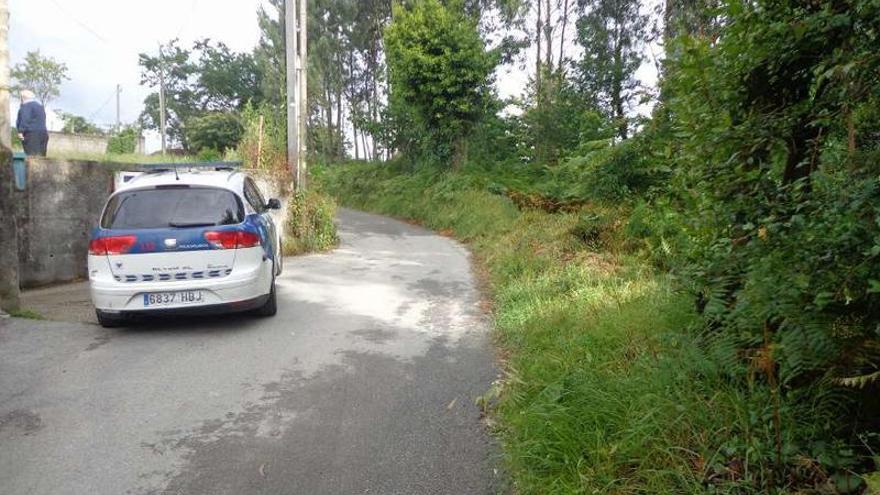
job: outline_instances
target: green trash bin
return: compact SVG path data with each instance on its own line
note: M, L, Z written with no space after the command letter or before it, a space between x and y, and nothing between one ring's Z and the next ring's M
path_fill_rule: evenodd
M26 187L27 169L26 154L23 152L13 152L13 161L12 166L13 166L15 189L19 191L24 191Z

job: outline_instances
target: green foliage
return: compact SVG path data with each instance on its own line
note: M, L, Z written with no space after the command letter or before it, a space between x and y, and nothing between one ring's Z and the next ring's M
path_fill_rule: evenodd
M181 47L175 39L163 45L161 55L154 56L143 53L138 56L141 69L141 84L155 90L146 97L139 124L146 129L158 129L160 124L159 88L161 76L165 79L166 126L168 137L188 151L197 151L204 147L204 143L197 143L194 147L189 141L191 123L203 118L221 123L221 119L214 114L236 114L250 102L257 102L262 98L260 73L256 62L251 55L232 52L224 43L213 43L208 40L197 40L191 49ZM222 122L225 128L217 132L218 137L209 139L213 145L230 145L228 138L218 142L220 133L228 137L235 133L231 118ZM201 128L196 133L202 135L209 131Z
M45 320L44 316L37 312L29 309L20 308L9 311L9 315L16 318L19 318L35 320Z
M198 117L191 118L187 123L185 132L190 149L199 152L209 149L219 153L235 148L241 138L243 131L242 123L237 115L231 113L211 112Z
M532 95L531 99L521 103L523 110L521 117L512 119L516 124L515 132L522 155L539 164L555 164L576 151L581 143L611 138L614 132L607 120L592 103L569 81L560 74L546 74L540 89L542 93Z
M13 90L32 90L40 102L45 105L60 94L60 86L65 80L69 80L66 64L57 61L50 57L43 57L39 50L27 52L23 62L18 63L11 68L10 75L14 83Z
M140 135L140 129L134 126L127 126L116 131L109 139L107 147L107 153L112 154L128 154L135 153Z
M648 19L640 10L642 4L636 0L582 0L578 3L588 7L585 14L577 20L578 42L584 48L582 57L577 63L577 81L584 95L593 98L599 108L603 109L607 117L614 120L619 138L626 139L629 133L628 110L635 103L639 82L635 75L643 60L643 45L646 40Z
M637 206L627 228L637 244L653 256L659 266L671 268L695 299L702 321L704 347L713 361L722 364L730 380L745 387L765 386L778 395L766 417L777 438L754 487L770 490L789 485L820 483L799 471L805 457L821 466L840 493L853 491L851 473L875 469L871 458L879 443L859 438L877 430L877 389L880 372L880 269L876 259L880 252L878 159L880 155L880 80L880 59L875 54L880 35L880 5L870 0L811 3L733 0L723 3L723 22L711 26L719 32L717 39L687 29L669 44L661 104L643 137L646 146L638 155L659 163L669 176L668 187L651 189L653 197Z
M465 15L457 4L447 7L438 0L419 0L409 8L396 5L392 22L385 31L385 41L392 97L391 103L396 111L408 114L415 125L432 140L434 151L441 161L451 160L454 167L461 165L467 156L465 137L484 113L488 100L492 71L496 64L495 56L487 51L479 34L476 21Z
M62 113L61 116L63 123L62 132L66 133L77 134L104 135L104 131L96 125L83 117L68 113Z
M505 382L486 396L497 405L490 417L503 444L504 457L518 493L760 493L760 474L773 455L774 433L766 419L771 413L768 388L757 385L747 392L726 379L725 368L709 358L689 328L698 320L687 297L673 290L672 279L646 268L640 259L618 250L617 236L626 211L613 207L586 206L571 212L550 213L534 209L520 210L507 198L491 192L500 177L484 177L485 169L446 174L425 166L410 174L394 164L386 166L364 165L328 166L315 177L322 187L347 205L417 220L432 229L447 230L467 242L489 273L497 336L504 356Z
M279 175L288 173L286 138L286 115L283 111L268 103L257 105L248 105L244 110L242 115L243 131L238 150L247 167L271 171Z
M283 249L285 255L292 255L330 250L338 244L338 240L335 221L336 205L332 198L313 189L306 192L293 193L288 203L288 220L285 226Z

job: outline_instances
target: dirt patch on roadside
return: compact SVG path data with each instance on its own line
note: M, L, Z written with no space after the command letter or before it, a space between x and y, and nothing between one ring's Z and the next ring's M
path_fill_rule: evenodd
M21 304L23 308L37 313L43 318L54 321L73 322L97 323L89 293L88 282L77 282L73 283L23 291L21 297Z

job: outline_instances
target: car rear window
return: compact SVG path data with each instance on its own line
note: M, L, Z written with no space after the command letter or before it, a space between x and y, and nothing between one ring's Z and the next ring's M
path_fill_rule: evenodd
M179 228L236 224L243 221L244 214L242 204L235 194L227 190L212 188L171 187L123 192L113 197L108 203L100 225L104 228L113 229Z

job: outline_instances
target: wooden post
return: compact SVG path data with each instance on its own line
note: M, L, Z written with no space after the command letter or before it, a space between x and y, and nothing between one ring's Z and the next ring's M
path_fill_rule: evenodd
M257 169L261 168L262 149L263 141L264 117L261 113L259 120L258 133L258 144L256 160L255 159Z

